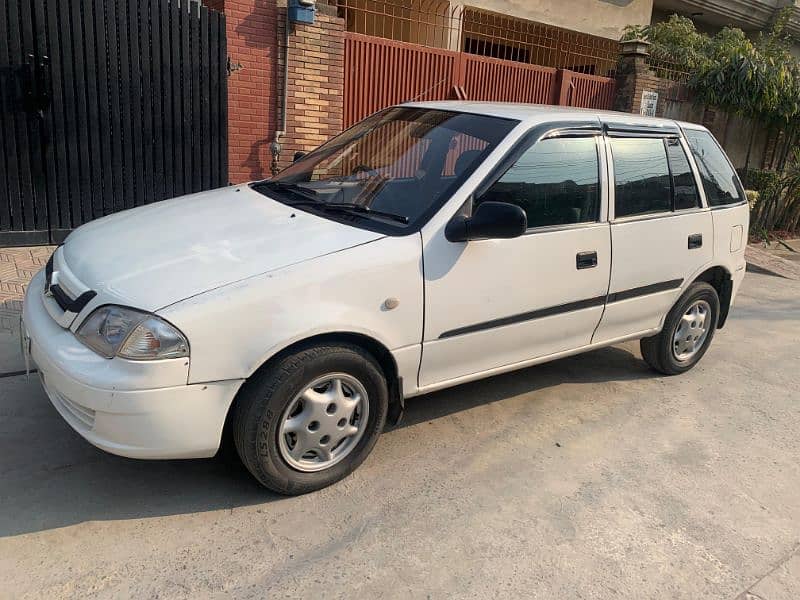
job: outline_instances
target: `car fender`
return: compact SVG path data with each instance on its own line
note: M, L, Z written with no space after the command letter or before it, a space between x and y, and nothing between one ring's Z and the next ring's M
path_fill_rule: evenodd
M387 237L241 281L192 297L158 311L160 315L180 329L187 337L190 347L190 383L247 378L276 353L301 340L322 334L349 332L372 338L391 351L419 346L422 337L423 303L422 251L419 234L400 237Z

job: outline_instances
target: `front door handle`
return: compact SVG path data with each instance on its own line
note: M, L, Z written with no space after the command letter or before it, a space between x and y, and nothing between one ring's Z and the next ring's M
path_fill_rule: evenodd
M576 256L576 269L582 269L593 268L597 266L598 262L598 257L596 251L588 251L584 252L579 252Z
M701 248L703 243L703 239L702 234L693 234L688 236L688 249L694 249Z

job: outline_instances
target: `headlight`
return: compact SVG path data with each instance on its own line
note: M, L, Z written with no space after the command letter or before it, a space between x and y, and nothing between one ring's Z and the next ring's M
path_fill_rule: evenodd
M148 360L185 357L189 356L189 345L184 335L172 325L155 315L129 308L111 305L107 305L96 309L86 318L77 331L78 338L85 344L106 358L120 357L136 360Z

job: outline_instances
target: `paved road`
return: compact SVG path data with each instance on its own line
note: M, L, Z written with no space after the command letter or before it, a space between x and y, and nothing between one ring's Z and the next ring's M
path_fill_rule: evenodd
M762 243L750 243L746 249L746 259L749 267L760 272L779 276L800 282L800 239L796 240L787 240L783 242L787 246L783 246L774 241L769 248L765 248Z
M405 425L384 435L370 458L351 478L325 491L299 498L281 498L258 489L244 473L221 460L140 462L108 456L85 443L60 420L35 381L17 377L0 380L0 597L134 597L448 598L452 597L629 598L726 598L797 599L800 592L800 282L749 273L733 317L699 367L679 378L660 378L646 368L634 343L606 349L411 400Z
M18 325L24 291L30 280L47 262L54 247L41 246L39 247L11 248L0 248L0 375L24 369L24 363L19 348L19 330Z

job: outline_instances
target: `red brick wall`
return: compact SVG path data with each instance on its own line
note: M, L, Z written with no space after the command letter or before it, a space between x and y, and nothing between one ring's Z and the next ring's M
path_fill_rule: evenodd
M271 174L271 145L280 122L285 30L285 6L279 7L277 0L204 0L207 6L225 12L227 23L228 52L233 69L228 81L229 141L229 178L234 183L266 177ZM289 164L297 150L309 151L341 131L343 107L344 21L335 16L335 10L320 1L314 25L292 24L289 41L289 71L286 133L281 139L282 150L279 162L281 169Z
M678 83L658 77L650 71L638 74L632 100L631 112L639 114L641 109L642 92L646 90L649 91L654 91L658 93L659 99L656 105L656 117L663 117L668 100L684 101L688 101L688 91L686 87Z
M650 69L644 56L640 55L623 55L618 65L614 106L614 110L639 114L641 108L642 94L644 90L657 92L659 97L656 107L656 117L663 117L668 101L685 102L689 101L689 92L685 85L666 79L660 78Z
M299 150L306 151L312 150L341 131L343 122L344 56L344 20L333 15L322 13L329 7L319 4L314 25L293 24L289 39L289 67L286 134L282 141L281 168L290 164L294 153Z
M212 9L220 12L224 12L225 0L203 0L203 4L208 7Z
M270 145L273 140L277 121L276 103L278 96L278 57L277 28L279 16L276 0L206 0L208 5L223 4L226 19L228 52L232 65L240 64L242 68L232 72L228 80L229 148L229 179L235 183L269 176L271 159Z

